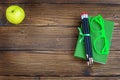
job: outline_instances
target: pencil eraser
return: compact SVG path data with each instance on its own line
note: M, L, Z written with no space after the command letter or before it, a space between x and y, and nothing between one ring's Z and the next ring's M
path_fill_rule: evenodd
M82 11L81 16L85 14L85 12L83 12Z
M88 12L85 12L85 14L88 14Z

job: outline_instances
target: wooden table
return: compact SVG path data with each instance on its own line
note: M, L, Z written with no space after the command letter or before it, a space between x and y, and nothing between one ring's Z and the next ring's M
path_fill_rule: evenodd
M120 0L85 0L1 0L0 3L0 17L2 24L1 22L0 33L0 80L120 80L120 25ZM73 57L74 52L78 35L77 26L79 26L80 20L80 13L84 11L88 11L91 16L94 16L98 14L102 14L105 19L112 20L116 23L115 24L113 35L111 48L110 53L107 64L105 65L98 64L96 63L90 68L87 67L86 62L80 59L77 59ZM21 24L17 25L13 25L8 22L7 21L5 17L5 11L8 6L13 5L11 4L15 4L19 5L24 8L26 13L26 17L25 19Z

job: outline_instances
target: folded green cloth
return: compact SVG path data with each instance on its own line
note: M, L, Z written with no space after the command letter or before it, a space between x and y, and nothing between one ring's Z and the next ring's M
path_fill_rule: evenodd
M93 61L96 62L104 64L106 64L109 53L111 43L112 35L114 24L114 22L106 20L103 19L102 16L99 15L94 17L89 16L90 31L91 41L92 47ZM83 41L84 37L83 38L84 34L80 31L83 30L79 28L79 34L77 43L75 51L74 56L78 58L82 58L86 60L86 56L84 44L84 39Z

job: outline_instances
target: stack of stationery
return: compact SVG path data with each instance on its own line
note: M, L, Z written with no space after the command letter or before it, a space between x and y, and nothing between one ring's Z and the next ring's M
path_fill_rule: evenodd
M93 63L92 52L91 40L90 33L89 23L88 16L87 12L85 12L81 15L82 23L82 28L84 36L84 40L85 44L84 43L86 55L87 61L88 66L89 65Z
M87 13L85 13L81 15L82 21L82 22L81 26L78 27L79 33L78 39L76 47L74 56L78 58L81 58L87 60L87 63L88 65L92 63L92 61L104 64L106 64L109 53L111 43L112 35L114 24L114 22L113 21L105 20L101 15L93 16L89 16L89 18L87 14L86 16Z

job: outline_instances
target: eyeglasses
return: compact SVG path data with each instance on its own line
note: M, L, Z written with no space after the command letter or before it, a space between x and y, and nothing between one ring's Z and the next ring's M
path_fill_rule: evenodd
M90 28L92 33L94 33L95 36L99 36L95 38L94 42L93 42L93 47L94 49L98 54L108 54L109 53L109 42L108 39L107 40L106 33L105 33L105 30L104 27L106 27L104 26L104 20L101 15L98 15L98 16L92 18L90 21ZM102 48L100 47L97 48L96 45L99 45L99 42L102 42L104 44L102 45L103 47ZM100 48L102 49L100 50ZM98 48L99 48L99 49Z

